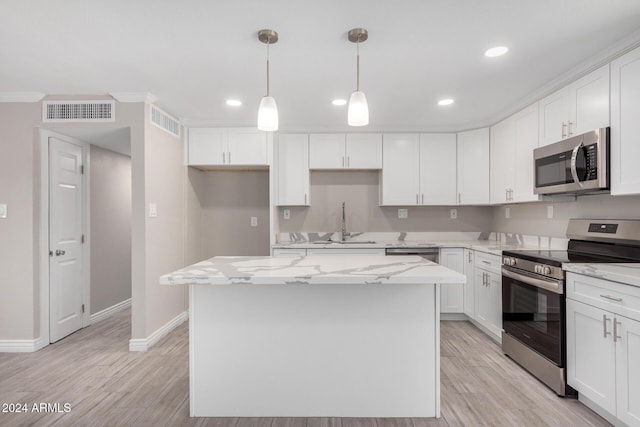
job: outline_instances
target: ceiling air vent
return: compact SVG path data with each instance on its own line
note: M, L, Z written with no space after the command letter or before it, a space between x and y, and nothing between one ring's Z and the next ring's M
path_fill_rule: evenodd
M43 122L111 122L115 121L115 101L43 101Z
M158 108L152 105L151 108L151 122L158 127L171 134L177 137L180 137L180 125L179 121Z

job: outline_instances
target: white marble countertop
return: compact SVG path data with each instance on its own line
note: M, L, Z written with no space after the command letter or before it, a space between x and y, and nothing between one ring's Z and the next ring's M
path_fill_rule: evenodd
M465 283L467 279L464 275L416 256L396 257L389 257L382 255L352 255L348 256L319 255L303 257L215 257L192 265L160 277L160 283L166 285L200 284L209 285L253 284L260 285L287 284L307 284L312 285L335 284L422 284L445 283Z
M617 282L640 287L640 263L625 263L597 264L583 263L564 263L562 268L566 271Z

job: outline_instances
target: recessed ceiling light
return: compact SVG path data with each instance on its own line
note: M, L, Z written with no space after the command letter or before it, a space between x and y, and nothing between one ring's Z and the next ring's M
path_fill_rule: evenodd
M226 100L226 102L227 105L235 107L243 105L242 104L242 102L238 100L233 99L230 99Z
M503 46L498 46L487 49L484 54L484 55L488 57L496 57L501 56L507 53L509 49L507 47Z
M438 101L438 105L443 106L445 106L450 105L454 103L454 100L449 98L445 99L442 99Z
M342 106L347 104L347 101L344 99L334 99L332 102L333 105L338 106Z

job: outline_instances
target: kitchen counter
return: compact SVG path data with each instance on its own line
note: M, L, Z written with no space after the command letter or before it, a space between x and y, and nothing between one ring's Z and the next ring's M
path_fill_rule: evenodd
M163 276L160 281L167 286L189 285L190 416L237 417L440 417L440 283L465 283L465 276L417 256L396 257L357 255L347 257L330 255L302 257L216 257Z
M586 263L564 263L563 270L588 276L626 284L640 287L640 263L620 263L602 264L598 263L594 264Z

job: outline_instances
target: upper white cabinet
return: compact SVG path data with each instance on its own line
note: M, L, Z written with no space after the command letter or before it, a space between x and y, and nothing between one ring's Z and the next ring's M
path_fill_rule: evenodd
M265 166L269 164L267 134L254 128L190 128L188 134L187 164L194 166Z
M637 139L640 134L640 47L614 60L611 64L611 142L610 150L611 156L610 168L611 184L611 194L617 195L634 194L640 194L640 170L637 166L637 162L640 157L640 144Z
M308 134L279 134L277 144L277 177L278 201L277 205L283 206L290 205L310 205L309 155Z
M609 65L607 64L560 90L539 101L539 145L544 146L597 128L609 126Z
M534 194L533 172L533 151L538 145L538 104L533 104L501 122L491 128L491 203L495 204L513 202L524 202L538 200L538 196Z
M310 169L382 169L382 134L310 134L309 139L309 150L310 156L309 163Z
M383 139L383 163L381 197L381 205L452 205L457 203L456 190L456 134L384 134Z
M457 175L458 203L466 205L475 204L488 204L490 200L490 150L489 127L480 129L463 132L457 134Z

